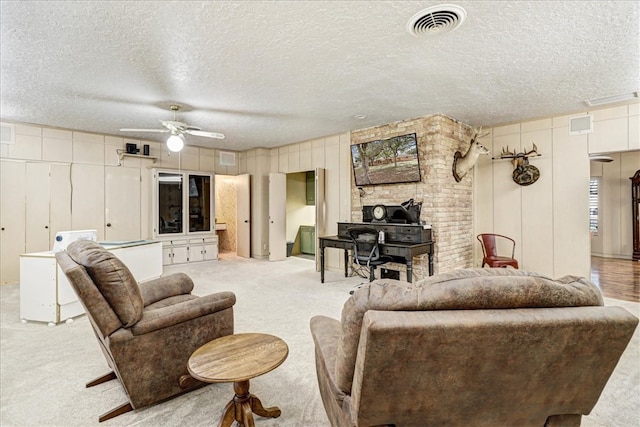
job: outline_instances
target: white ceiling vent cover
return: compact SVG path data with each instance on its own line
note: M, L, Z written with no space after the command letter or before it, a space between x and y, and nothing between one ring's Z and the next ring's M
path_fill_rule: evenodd
M408 32L415 36L434 35L452 31L459 27L464 21L466 17L466 11L461 7L449 4L445 4L427 8L417 13L411 18L407 24L407 28Z
M220 157L220 165L223 166L235 166L236 162L236 154L233 152L222 152L222 151L219 153Z

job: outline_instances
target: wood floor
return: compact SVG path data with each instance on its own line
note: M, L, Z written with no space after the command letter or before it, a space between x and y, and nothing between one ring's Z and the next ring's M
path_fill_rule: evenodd
M635 261L620 259L596 257L591 257L591 281L600 286L605 297L635 302L640 302L640 261Z

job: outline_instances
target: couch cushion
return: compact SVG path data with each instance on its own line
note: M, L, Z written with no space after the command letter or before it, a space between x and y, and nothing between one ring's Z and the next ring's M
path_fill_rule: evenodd
M117 257L94 242L81 240L71 243L67 249L68 255L77 263L84 267L96 285L125 327L131 326L141 319L143 310L143 301L141 293L136 281L129 269Z
M336 382L342 391L350 392L364 313L369 310L459 310L586 306L603 306L603 301L601 293L597 286L583 278L568 276L555 280L536 273L512 269L461 269L431 277L414 283L392 280L377 280L359 289L345 302L342 313L342 329L336 361Z

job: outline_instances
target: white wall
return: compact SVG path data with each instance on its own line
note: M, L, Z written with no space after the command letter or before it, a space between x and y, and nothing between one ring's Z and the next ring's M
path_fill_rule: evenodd
M483 142L495 156L499 156L502 148L514 149L519 152L535 143L541 156L530 159L530 163L540 169L540 180L529 186L520 186L514 183L511 176L513 169L511 161L481 157L475 168L474 193L474 233L491 232L508 235L517 241L516 256L522 269L536 271L552 277L559 277L569 274L590 277L590 243L588 221L588 190L590 175L589 153L633 150L640 146L638 104L628 105L589 112L594 115L594 133L570 136L568 130L569 118L579 115L562 116L507 125L491 128L491 134ZM479 266L482 258L480 244L476 243L474 255L475 265Z
M123 236L118 236L117 240L129 239L133 240L151 238L151 167L237 174L238 166L220 166L218 150L188 146L179 154L169 152L165 145L159 142L126 139L122 137L16 123L15 128L15 144L0 144L0 157L3 168L9 162L49 166L49 171L66 167L69 173L55 178L57 192L53 191L46 202L57 208L51 210L51 235L55 236L55 224L65 224L64 228L79 229L97 229L99 240L109 239L114 233L114 227L108 228L107 223L114 220L108 206L109 200L119 201L124 197L132 208L126 211L126 225L136 224ZM7 256L16 267L19 262L19 255L28 252L50 250L52 237L39 239L36 245L25 228L10 244L0 235L0 250L3 257ZM124 150L127 143L135 143L141 151L144 144L150 144L150 158L126 157L120 159L117 150ZM125 168L127 177L138 176L139 185L123 188L111 188L109 179ZM24 211L24 207L12 206L2 206L2 217L6 218ZM34 189L39 185L34 176L26 176L27 188ZM17 272L8 280L1 279L5 283L18 281ZM64 200L67 206L60 206L60 200ZM17 266L13 271L18 272Z

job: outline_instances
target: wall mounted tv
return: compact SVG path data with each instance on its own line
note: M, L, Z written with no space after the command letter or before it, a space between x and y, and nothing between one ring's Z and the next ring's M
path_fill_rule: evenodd
M351 156L356 186L417 182L421 181L417 142L415 133L386 139L351 145Z

